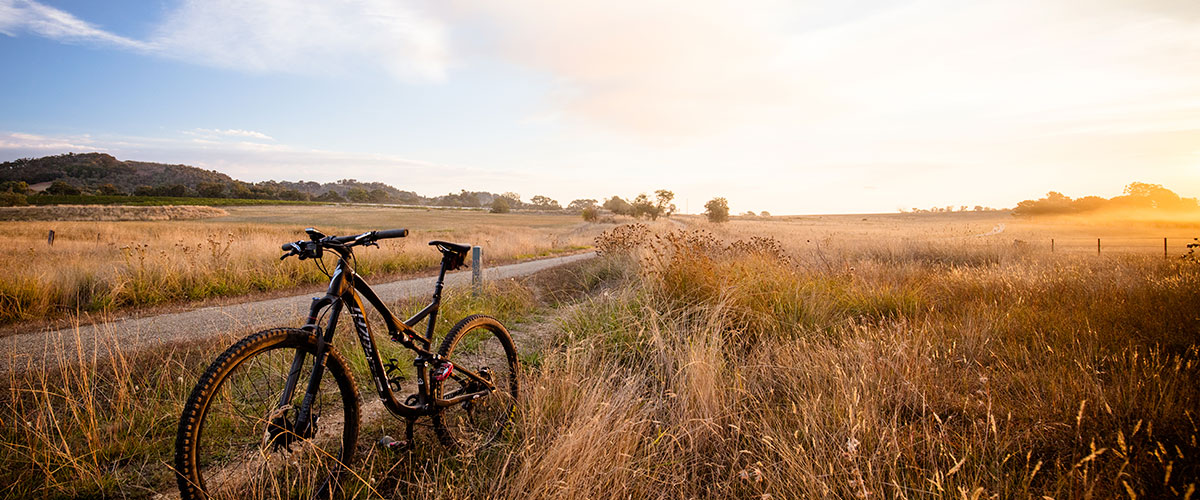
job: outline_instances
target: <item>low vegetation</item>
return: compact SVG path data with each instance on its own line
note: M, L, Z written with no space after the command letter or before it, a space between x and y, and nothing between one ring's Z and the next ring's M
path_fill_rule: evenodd
M107 206L101 207L70 205L56 205L52 206L22 207L0 207L0 221L147 221L188 220L229 215L226 211L209 206L180 205L152 206Z
M324 280L325 276L308 263L294 260L279 262L279 245L305 237L301 230L311 224L330 234L347 234L399 226L415 230L412 239L388 240L359 256L360 272L373 279L436 270L438 254L424 245L430 239L454 240L482 245L489 265L586 249L599 230L565 216L508 215L500 220L489 214L372 208L298 207L283 213L273 208L227 207L228 215L199 221L141 222L4 222L5 237L0 243L0 263L7 271L0 279L0 325L83 313L98 314L133 308L292 289ZM46 243L50 229L57 233L53 245ZM164 211L178 211L173 207L154 207Z
M374 434L397 434L402 425L386 416L368 423L350 492L356 498L1196 498L1200 269L1192 261L1129 254L1103 257L1040 253L1008 244L946 244L910 240L876 245L814 246L808 236L742 237L648 226L620 226L596 239L603 257L555 276L553 283L505 285L470 303L460 295L448 319L471 310L497 310L507 321L533 320L544 310L553 319L545 349L522 348L526 365L520 411L508 437L485 454L455 457L419 433L420 451L397 456L372 449ZM8 496L152 496L173 489L165 462L176 415L201 363L211 357L212 346L183 347L154 355L152 364L133 355L96 367L85 354L63 354L73 368L62 378L36 370L11 376L2 449ZM733 222L715 227L729 235L766 222ZM513 328L525 339L537 326Z
M1057 192L1050 192L1043 198L1036 200L1026 200L1019 203L1013 211L1013 215L1022 216L1081 215L1118 216L1139 219L1152 219L1195 218L1200 212L1200 205L1196 198L1184 198L1162 185L1134 182L1125 187L1123 195L1107 199L1099 196L1086 196L1074 199Z

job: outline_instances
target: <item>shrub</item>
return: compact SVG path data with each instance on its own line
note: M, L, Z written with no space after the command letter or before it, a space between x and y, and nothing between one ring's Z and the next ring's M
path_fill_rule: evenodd
M584 207L581 212L583 219L588 222L597 222L599 218L599 211L596 207L592 206Z
M729 217L729 207L726 199L722 197L718 197L708 201L705 205L705 210L704 214L709 222L720 223L728 221Z
M9 191L0 192L0 206L23 206L28 204L26 196L23 194Z
M82 190L70 184L63 181L54 181L45 191L46 194L57 195L80 195Z
M511 208L509 199L505 197L496 197L491 204L490 211L492 213L509 213Z

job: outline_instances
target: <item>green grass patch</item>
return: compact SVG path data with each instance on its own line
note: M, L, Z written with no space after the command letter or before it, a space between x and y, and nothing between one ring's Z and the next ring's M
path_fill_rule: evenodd
M28 203L32 205L117 205L140 206L187 205L222 206L284 205L323 205L328 203L320 202L284 200L250 199L220 198L141 196L70 195L39 195L28 197Z

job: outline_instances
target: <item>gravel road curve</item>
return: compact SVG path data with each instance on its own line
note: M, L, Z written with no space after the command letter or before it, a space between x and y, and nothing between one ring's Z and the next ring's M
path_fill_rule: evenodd
M40 368L48 361L52 363L84 357L89 359L106 357L117 342L123 352L156 347L214 337L223 334L236 336L268 327L291 325L300 326L309 306L311 297L320 296L322 287L315 287L312 293L255 302L202 308L185 312L130 318L65 329L18 334L0 338L0 351L7 353L0 357L0 372ZM485 279L502 279L523 276L554 267L594 257L595 253L580 254L485 268ZM422 277L371 286L386 303L413 296L431 295L436 277ZM468 285L471 279L471 270L448 273L445 284L449 287Z

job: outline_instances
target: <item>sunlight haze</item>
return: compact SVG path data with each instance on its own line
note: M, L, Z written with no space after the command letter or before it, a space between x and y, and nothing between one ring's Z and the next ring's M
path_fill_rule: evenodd
M627 197L670 188L680 209L699 214L708 199L725 196L735 214L748 210L787 214L884 212L952 205L1008 207L1055 190L1070 196L1116 196L1131 181L1161 184L1187 197L1200 196L1200 2L1181 0L1008 1L678 2L393 1L361 0L341 2L229 1L112 2L0 0L0 161L73 152L105 151L119 159L184 164L220 171L240 180L380 181L428 196L467 189L549 196L564 205L576 198Z

